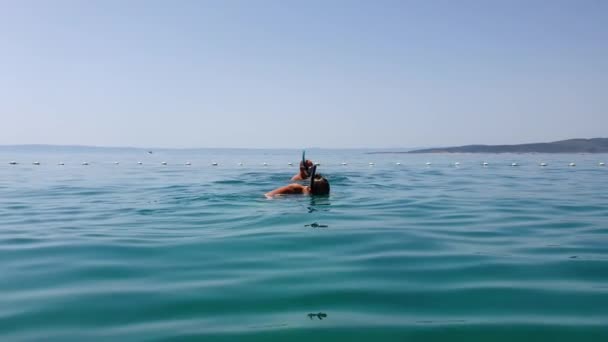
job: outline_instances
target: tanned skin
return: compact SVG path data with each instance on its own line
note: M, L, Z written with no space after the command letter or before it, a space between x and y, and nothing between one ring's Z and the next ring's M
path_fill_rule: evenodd
M306 168L302 162L300 162L300 169L298 173L291 178L292 181L295 181L304 180L310 177L307 175L306 170ZM310 160L305 160L306 164L309 168L313 166L315 164Z
M279 188L265 194L266 198L272 198L277 195L300 194L311 195L312 191L310 186L302 185L297 183L293 183ZM310 160L305 160L304 162L300 162L300 169L298 173L291 178L292 181L299 181L308 179L310 176L309 172L313 172L310 170L307 173L307 166L309 170L315 164ZM319 179L327 184L325 193L329 193L329 185L326 179L318 175L317 175Z
M277 195L296 194L310 194L310 187L295 183L293 183L276 189L272 191L265 194L266 198L271 198Z

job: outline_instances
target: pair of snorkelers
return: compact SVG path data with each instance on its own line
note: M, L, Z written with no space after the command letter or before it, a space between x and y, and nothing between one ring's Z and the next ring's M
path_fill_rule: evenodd
M317 166L312 161L305 158L305 151L302 155L302 160L300 163L300 169L298 173L292 177L291 181L305 180L310 178L310 182L309 185L304 185L297 183L293 183L276 189L270 192L266 193L266 197L272 197L276 195L295 194L320 195L328 195L330 191L330 186L328 180L321 175L316 173Z

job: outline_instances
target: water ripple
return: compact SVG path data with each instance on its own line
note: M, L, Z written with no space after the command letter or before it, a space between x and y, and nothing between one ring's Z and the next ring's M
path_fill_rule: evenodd
M160 166L160 160L140 165L121 160L120 167L104 162L105 155L72 157L91 162L86 168L78 162L54 168L49 155L35 157L44 162L38 169L30 165L0 166L0 251L2 278L0 285L0 333L6 340L171 340L178 339L276 341L461 340L606 340L608 316L608 191L605 171L592 167L592 156L541 156L552 166L575 160L578 168L536 167L539 156L515 155L496 156L458 155L461 167L450 166L452 156L399 156L403 165L395 166L395 155L365 155L354 151L320 152L322 172L331 180L332 194L328 197L289 196L268 201L262 194L288 182L297 169L284 161L298 162L287 151L257 155L250 151L220 157L213 151L203 157L220 161L219 166L196 162L200 155L181 152L180 157L194 162L188 168L175 156L163 155L169 165ZM511 160L520 162L520 168L510 168ZM484 159L491 162L487 169L479 166Z

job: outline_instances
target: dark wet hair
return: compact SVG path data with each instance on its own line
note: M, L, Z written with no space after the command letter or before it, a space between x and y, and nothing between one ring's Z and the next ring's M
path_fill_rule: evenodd
M328 195L330 192L330 186L329 182L326 178L319 174L318 174L314 176L314 182L311 182L311 193L314 195Z

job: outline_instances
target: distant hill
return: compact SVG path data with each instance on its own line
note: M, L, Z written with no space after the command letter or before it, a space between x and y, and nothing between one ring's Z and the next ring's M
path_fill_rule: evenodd
M544 143L519 144L515 145L470 145L455 147L433 148L414 150L400 153L608 153L608 138L595 138L591 139L573 139Z

